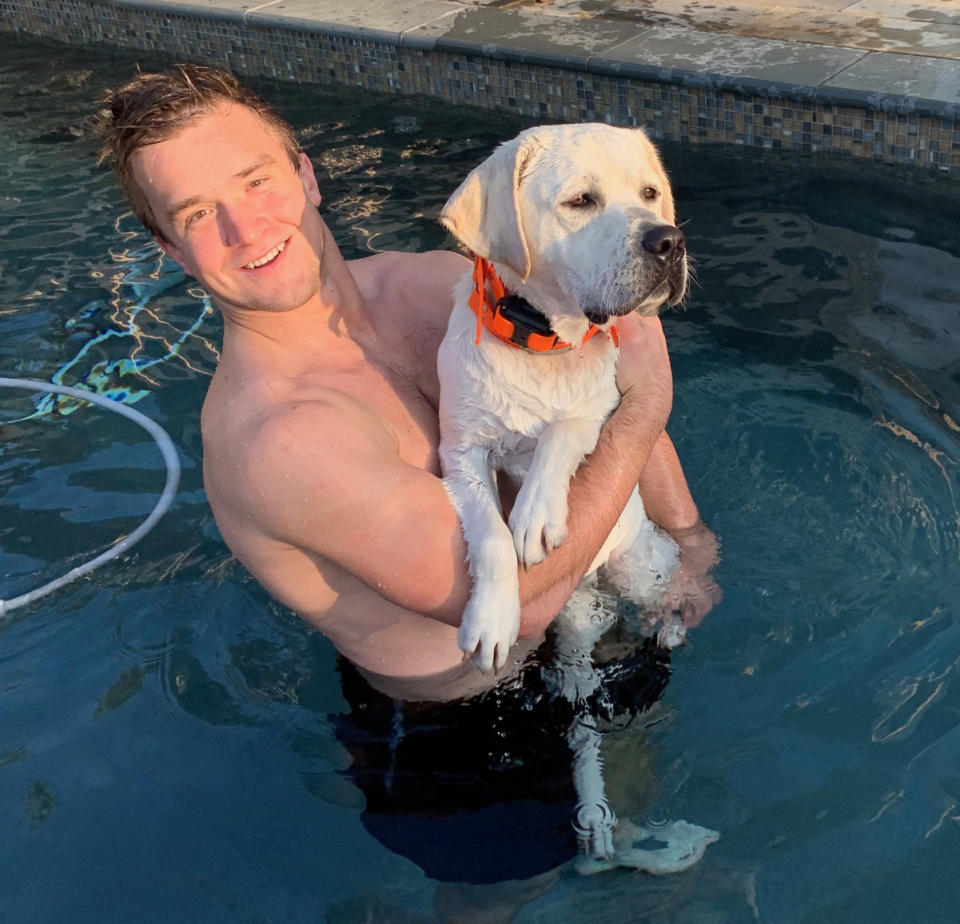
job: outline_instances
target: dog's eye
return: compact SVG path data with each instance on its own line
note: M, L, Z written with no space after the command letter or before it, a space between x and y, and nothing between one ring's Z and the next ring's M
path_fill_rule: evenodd
M581 193L567 201L565 204L570 207L575 208L584 208L592 206L596 204L596 200L590 193Z
M648 201L652 201L659 197L660 193L656 187L650 186L645 186L642 191L643 198Z

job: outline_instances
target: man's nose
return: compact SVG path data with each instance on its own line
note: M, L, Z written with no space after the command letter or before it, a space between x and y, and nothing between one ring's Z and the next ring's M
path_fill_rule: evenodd
M261 235L264 224L262 214L259 210L244 203L221 204L217 211L218 222L222 240L226 246L241 246L255 242Z
M673 263L684 257L686 244L685 236L680 229L672 225L663 224L651 228L644 233L642 240L643 248L663 263Z

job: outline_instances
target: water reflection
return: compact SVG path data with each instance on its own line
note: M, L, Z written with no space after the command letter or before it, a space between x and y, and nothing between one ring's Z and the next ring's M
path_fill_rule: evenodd
M701 284L687 311L666 317L677 391L670 427L705 517L724 539L718 577L726 598L674 659L671 683L651 721L605 739L607 784L617 801L696 820L725 833L699 865L677 878L563 876L522 912L526 920L862 921L955 919L960 701L954 673L960 652L957 480L960 371L957 191L861 165L845 171L807 162L717 159L666 149ZM344 774L352 759L333 731L347 711L333 650L295 617L273 605L223 549L201 492L198 410L216 356L219 322L127 216L110 176L93 169L91 144L73 137L104 69L63 55L28 89L13 71L17 48L0 58L5 130L0 136L0 361L11 373L72 378L135 395L171 430L188 464L177 507L135 553L47 604L0 626L0 802L11 817L0 887L24 920L63 895L74 920L103 921L103 907L119 907L118 880L141 914L161 897L187 917L339 917L376 913L431 917L436 889L411 863L380 846L359 823L362 793ZM381 100L332 99L294 87L266 86L292 118L322 174L325 212L348 257L393 247L424 249L449 243L434 219L444 197L514 123ZM0 512L2 572L27 582L116 535L148 496L136 473L151 463L86 413L3 426ZM5 399L6 418L31 412Z

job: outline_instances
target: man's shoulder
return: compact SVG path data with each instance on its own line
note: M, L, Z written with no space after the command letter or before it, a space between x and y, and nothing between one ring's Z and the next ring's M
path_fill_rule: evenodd
M291 480L288 487L295 490L302 479L318 478L317 487L335 484L337 472L368 458L382 458L397 455L397 440L390 427L374 410L355 398L333 388L313 388L308 398L277 402L229 427L204 427L204 460L212 464L207 474L222 488L232 485L249 498L260 496L266 500L283 486L277 479L278 473Z
M463 255L450 251L435 250L422 253L386 252L352 261L348 264L364 296L369 303L404 301L415 302L429 309L434 308L449 315L454 287L471 266Z
M398 278L422 278L425 272L432 272L442 277L448 275L458 278L469 268L470 263L462 254L447 250L432 250L423 252L385 251L369 256L347 261L351 271L364 273L381 281Z
M363 401L333 387L313 388L309 398L279 403L268 409L250 428L247 453L254 465L265 458L277 461L295 459L308 463L327 464L350 455L371 451L378 453L396 451L396 440L384 419Z
M397 445L389 428L359 402L342 401L335 393L329 398L276 406L249 427L246 439L215 451L205 440L204 484L218 524L232 536L267 537L298 546L297 531L307 511L330 524L338 523L364 495L358 488L370 480L385 481L397 459Z

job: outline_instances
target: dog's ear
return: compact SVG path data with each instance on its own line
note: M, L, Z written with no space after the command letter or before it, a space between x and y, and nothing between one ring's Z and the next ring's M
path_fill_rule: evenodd
M637 129L640 138L640 142L645 157L655 173L662 192L661 207L661 214L664 220L670 224L675 226L675 204L670 181L656 148L641 129Z
M441 213L440 221L469 251L494 262L505 264L525 280L532 269L519 206L519 188L523 173L536 147L531 139L521 137L500 145L491 156L472 171L448 200Z

